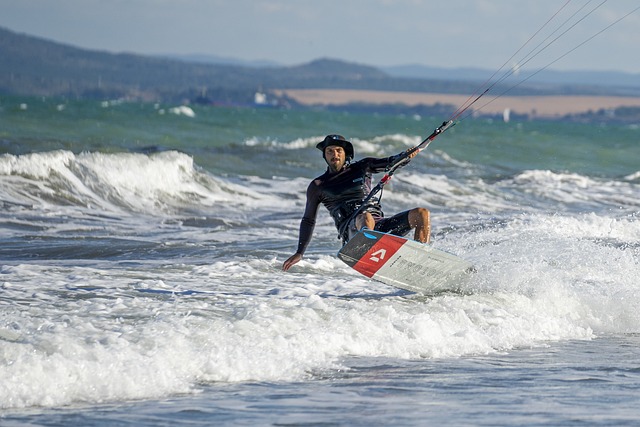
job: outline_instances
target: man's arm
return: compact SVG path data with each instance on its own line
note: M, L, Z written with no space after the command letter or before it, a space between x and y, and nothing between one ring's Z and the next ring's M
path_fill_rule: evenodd
M374 158L366 159L370 161L369 168L372 172L377 173L383 172L394 166L398 163L402 163L400 167L406 166L412 158L416 156L418 152L414 151L407 155L410 151L408 150L389 157L384 158L372 159Z
M318 196L317 186L312 182L307 189L307 200L304 214L300 224L298 245L296 253L290 257L284 262L282 267L283 271L286 271L301 260L306 249L311 240L315 225L318 208L320 202Z

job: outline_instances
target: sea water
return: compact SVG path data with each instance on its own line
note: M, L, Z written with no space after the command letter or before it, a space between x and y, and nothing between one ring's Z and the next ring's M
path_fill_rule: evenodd
M492 425L638 425L640 419L640 131L637 125L589 124L535 121L507 123L470 118L457 124L394 176L381 198L387 215L419 205L432 211L433 246L457 254L473 263L478 271L455 291L424 297L363 278L335 257L340 245L331 217L321 208L313 239L303 260L284 274L281 263L295 251L307 184L326 169L316 144L328 133L340 133L354 142L356 157L392 155L417 144L446 118L353 114L333 112L167 105L117 101L105 102L1 98L0 111L0 425Z

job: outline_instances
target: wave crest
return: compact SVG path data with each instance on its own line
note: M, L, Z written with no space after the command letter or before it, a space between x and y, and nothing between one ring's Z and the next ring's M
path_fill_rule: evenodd
M129 153L105 153L89 152L78 154L60 150L50 152L36 153L17 156L7 154L0 157L0 176L5 183L0 191L0 200L9 205L45 205L93 207L113 211L122 209L137 212L165 212L180 208L211 206L221 203L251 201L260 197L239 185L224 181L197 169L191 156L177 151L170 151L151 154Z

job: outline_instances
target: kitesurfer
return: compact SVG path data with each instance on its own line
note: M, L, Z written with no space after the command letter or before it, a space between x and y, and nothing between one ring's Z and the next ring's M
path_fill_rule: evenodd
M305 210L300 225L299 240L296 253L287 259L281 268L285 271L300 261L311 239L315 225L318 208L321 203L327 208L335 223L344 244L363 227L402 236L415 228L414 239L427 244L430 238L430 212L425 208L416 208L385 218L378 200L372 198L359 214L354 215L370 191L372 174L382 172L401 162L406 163L419 152L403 153L385 158L376 158L368 157L353 163L354 151L352 143L340 135L327 135L326 138L315 146L322 151L324 159L328 166L326 172L312 181L307 188Z

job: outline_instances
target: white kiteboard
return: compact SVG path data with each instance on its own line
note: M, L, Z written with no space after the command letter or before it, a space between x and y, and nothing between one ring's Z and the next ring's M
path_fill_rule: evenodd
M348 265L367 277L408 291L425 294L432 294L441 292L458 290L461 283L475 270L472 264L452 254L434 248L428 245L390 234L369 230L363 230L354 236L338 253L338 257Z

